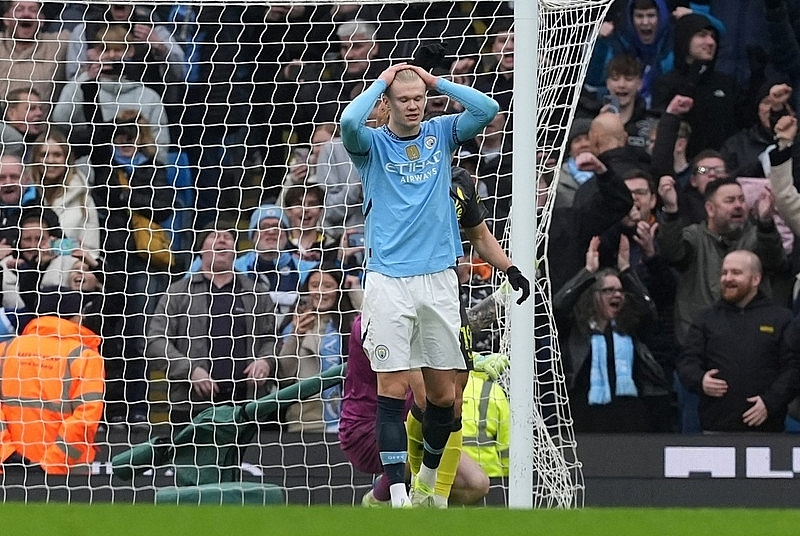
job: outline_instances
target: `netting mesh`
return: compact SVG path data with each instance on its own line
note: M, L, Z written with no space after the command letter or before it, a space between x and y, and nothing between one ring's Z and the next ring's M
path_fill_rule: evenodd
M23 333L33 353L64 357L46 390L40 374L16 373L35 382L8 382L10 358L4 358L0 424L4 453L3 500L236 502L359 503L373 476L354 469L339 447L336 431L343 390L339 383L313 383L320 374L342 379L351 325L360 308L364 250L361 182L340 141L337 122L344 107L392 63L417 58L433 73L479 89L499 101L502 112L484 132L461 147L453 161L470 172L489 211L487 224L503 246L509 248L513 106L514 62L538 60L538 108L535 177L556 176L540 196L535 326L536 506L580 507L583 487L552 316L545 251L558 249L547 240L559 160L598 25L610 1L540 2L539 51L515 50L512 2L255 3L211 2L130 4L9 2L0 36L0 95L5 103L0 130L0 253L3 257L1 326L6 340ZM471 253L462 266L464 304L475 308L499 289L502 277ZM489 301L497 319L475 335L474 350L481 353L509 352L505 315L511 299L501 293ZM85 327L103 339L40 325L36 313L69 317L81 310ZM459 103L431 92L425 108L431 114L460 112ZM486 502L505 505L506 478L496 477ZM210 483L216 492L169 495L172 487ZM90 364L101 358L106 376L99 396ZM278 494L265 494L262 487L229 489L229 482L276 485ZM32 443L54 444L66 457L51 452L46 463ZM420 46L443 43L445 54L420 57ZM127 457L133 472L110 466L113 456ZM32 418L43 426L21 431ZM50 328L61 343L52 351ZM186 425L200 413L203 424Z

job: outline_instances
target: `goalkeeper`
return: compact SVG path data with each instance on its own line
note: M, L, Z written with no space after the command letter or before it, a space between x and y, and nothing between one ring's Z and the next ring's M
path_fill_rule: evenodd
M476 369L487 373L492 379L496 379L508 365L507 357L501 354L492 354L485 356L471 352L472 340L472 326L481 329L493 321L493 316L487 324L476 325L475 321L468 321L469 314L462 306L462 322L460 340L465 360L465 367L458 371L455 386L454 421L438 470L433 499L434 506L446 507L449 496L453 498L454 502L465 503L465 498L458 496L461 491L451 492L461 458L462 446L462 430L461 421L463 394L473 362ZM495 268L506 273L510 285L516 290L521 290L522 294L517 301L518 305L526 300L530 293L530 283L512 263L484 221L488 213L475 189L474 182L468 173L462 168L452 167L451 195L460 226L479 256ZM413 474L418 472L423 456L422 422L426 399L424 385L420 372L416 371L410 376L413 395L413 403L406 421L409 465Z

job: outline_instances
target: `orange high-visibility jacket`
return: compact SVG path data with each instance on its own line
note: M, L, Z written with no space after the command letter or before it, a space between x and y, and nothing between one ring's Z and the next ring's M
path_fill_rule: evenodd
M90 330L70 321L53 316L44 316L31 321L20 336L0 345L0 460L4 461L15 452L42 467L48 474L66 474L71 466L91 463L95 457L94 439L103 411L104 380L103 361L98 351L101 339Z

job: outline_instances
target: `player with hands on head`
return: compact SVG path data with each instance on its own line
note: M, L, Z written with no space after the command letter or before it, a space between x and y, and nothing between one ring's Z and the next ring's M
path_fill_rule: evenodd
M398 63L384 70L376 81L350 103L341 114L342 141L362 179L364 195L366 270L362 333L365 349L378 376L377 438L384 467L388 477L393 507L411 506L404 482L405 463L408 455L402 414L411 369L422 368L427 400L423 424L425 446L421 468L412 493L414 503L430 506L441 456L453 426L456 370L464 366L458 336L461 321L458 283L454 265L463 252L458 239L458 225L449 194L451 184L450 155L461 143L476 136L498 113L499 104L477 90L434 76L418 66ZM462 103L464 112L423 121L426 90L434 89ZM387 125L370 129L365 123L377 100L381 98L390 111ZM400 296L415 297L400 301Z

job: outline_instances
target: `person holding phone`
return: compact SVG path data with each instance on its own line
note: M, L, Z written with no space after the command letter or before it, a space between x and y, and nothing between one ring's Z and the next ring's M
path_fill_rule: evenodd
M297 381L317 375L332 367L342 363L348 347L348 337L356 310L350 299L353 281L334 263L326 263L310 272L302 287L295 314L288 317L288 322L282 329L283 337L277 360L277 377L280 387L285 387ZM341 386L335 386L292 406L286 411L285 422L288 431L318 432L333 433L338 432L341 398Z

